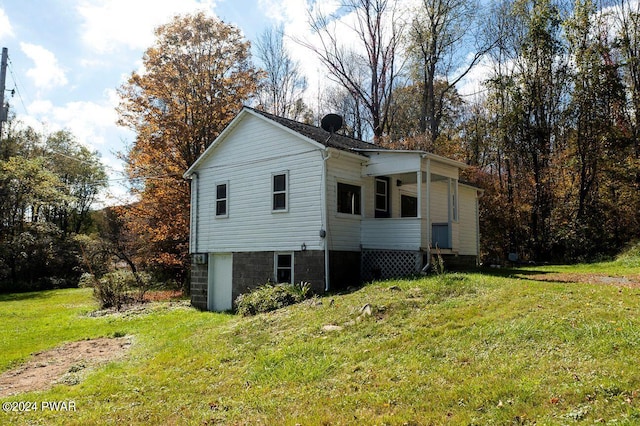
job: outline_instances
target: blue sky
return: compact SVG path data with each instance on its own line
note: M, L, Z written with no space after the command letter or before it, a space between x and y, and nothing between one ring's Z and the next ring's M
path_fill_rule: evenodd
M10 111L21 122L46 134L62 129L69 129L83 145L99 152L110 176L110 189L102 198L103 204L116 204L128 201L126 182L122 173L123 165L116 154L126 151L136 138L132 132L116 125L117 115L115 109L119 100L116 89L124 83L133 71L140 70L143 53L154 41L153 29L168 22L177 14L191 13L202 10L238 27L250 41L254 42L265 29L281 23L284 29L286 46L291 56L298 61L308 81L307 100L313 107L326 86L332 84L325 69L316 56L293 39L318 42L308 25L308 11L311 6L328 15L340 8L341 0L34 0L0 0L0 46L9 48L9 62L6 90L17 90L12 98L8 92L5 98L10 104ZM348 28L354 25L352 16L341 14L338 38L350 46L355 38ZM416 0L403 0L409 7Z
M100 152L111 176L111 191L104 196L107 203L116 203L127 195L124 186L120 185L122 165L115 154L125 150L133 141L135 136L130 131L116 126L117 115L114 108L118 101L116 90L134 70L139 69L144 50L153 43L153 28L168 21L175 15L203 10L239 27L248 39L253 41L264 29L279 22L297 25L296 18L306 5L305 0L0 0L0 46L8 48L9 64L6 82L6 90L17 90L12 98L8 91L4 99L10 103L10 111L22 122L45 132L68 129L85 145Z

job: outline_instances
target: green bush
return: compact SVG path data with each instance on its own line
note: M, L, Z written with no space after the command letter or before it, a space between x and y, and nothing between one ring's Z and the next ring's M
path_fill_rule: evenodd
M301 282L297 284L276 284L268 283L259 287L252 291L241 295L236 300L236 312L241 315L246 316L254 315L279 309L302 301L306 299L310 296L310 283Z
M90 288L94 287L97 281L96 282L96 278L93 274L86 272L81 275L81 276L78 283L78 287L81 288Z
M141 273L135 274L129 271L123 270L118 270L106 274L94 283L94 296L100 304L103 309L114 307L119 310L125 303L140 302L144 302L144 296L150 285L150 278L148 274Z
M94 286L94 296L100 304L101 308L105 309L114 307L119 310L129 299L127 292L129 286L126 274L122 271L117 271L106 274L97 281Z
M628 267L632 267L640 265L640 241L638 241L629 244L617 258L617 262L622 264Z

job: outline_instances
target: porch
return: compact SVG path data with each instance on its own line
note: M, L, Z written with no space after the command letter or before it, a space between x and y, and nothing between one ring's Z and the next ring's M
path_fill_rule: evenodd
M439 249L446 253L453 252L452 236L456 227L456 223L432 223L430 229L427 224L427 220L423 218L364 218L361 223L362 247L366 249L385 250L407 250L426 251L430 247Z
M361 225L361 249L429 251L430 247L436 247L444 253L455 254L458 249L459 219L458 192L458 171L465 165L431 154L413 151L400 151L386 152L382 150L369 152L370 160L362 169L362 175L371 179L365 190L364 196L369 206L362 218Z

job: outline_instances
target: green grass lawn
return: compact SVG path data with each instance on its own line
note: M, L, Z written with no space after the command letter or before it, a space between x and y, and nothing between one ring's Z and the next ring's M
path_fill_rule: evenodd
M639 258L591 266L527 268L522 270L497 270L490 274L468 273L369 284L350 294L323 297L272 313L245 318L232 315L201 312L178 304L155 303L146 312L92 317L86 314L97 308L88 289L78 289L0 296L0 371L5 371L27 360L30 354L71 341L104 336L132 335L134 343L127 357L90 371L77 385L57 385L48 391L20 394L1 401L74 401L76 412L0 413L0 424L380 424L499 424L554 424L591 423L640 424L640 287L538 280L553 273L602 274L612 277L640 277ZM365 303L372 307L372 316L359 315ZM336 331L323 330L329 324L343 327Z

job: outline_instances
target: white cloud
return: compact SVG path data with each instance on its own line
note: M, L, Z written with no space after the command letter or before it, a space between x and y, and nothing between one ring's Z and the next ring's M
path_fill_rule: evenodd
M13 29L9 19L4 9L0 9L0 41L6 38L13 37L14 35Z
M107 93L107 100L101 103L82 101L70 102L62 106L54 106L50 100L37 100L28 105L28 116L19 118L25 123L46 132L53 132L67 128L77 139L81 143L91 149L96 149L108 143L108 134L117 131L116 121L117 117L114 107L115 94Z
M261 11L266 15L266 17L277 22L286 23L300 21L304 24L306 21L308 6L306 0L257 0Z
M98 145L102 145L106 142L103 130L110 127L115 126L116 114L112 105L105 105L92 102L81 101L67 103L64 107L54 109L53 114L53 119L59 123L63 123L66 128L70 129L80 142L88 146L96 147Z
M47 100L36 100L29 105L28 110L28 114L37 116L49 114L53 109L53 105L51 101Z
M84 21L82 25L82 40L86 45L100 53L111 53L123 46L130 49L145 49L153 43L154 37L153 30L158 26L168 22L177 14L192 13L197 10L212 11L216 0L135 0L82 0L77 7L77 11Z
M34 62L34 67L27 70L26 75L32 79L36 87L41 89L46 88L51 88L59 86L65 86L68 82L64 71L58 63L57 59L53 53L41 46L22 42L20 47L24 54Z
M495 65L489 57L485 56L462 78L456 87L459 94L468 98L471 99L475 96L482 95L486 90L484 85L487 79L491 78L495 70ZM455 75L466 71L466 64L454 73ZM469 53L467 60L469 63L472 59L473 53Z

